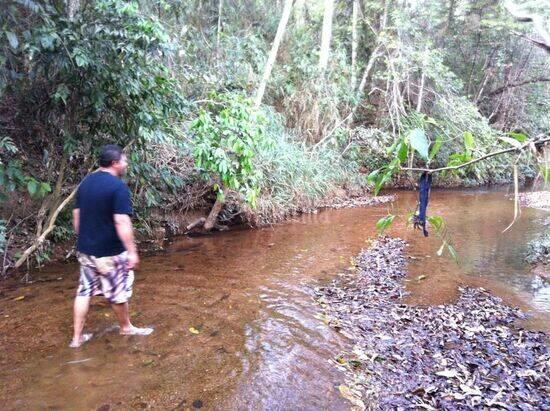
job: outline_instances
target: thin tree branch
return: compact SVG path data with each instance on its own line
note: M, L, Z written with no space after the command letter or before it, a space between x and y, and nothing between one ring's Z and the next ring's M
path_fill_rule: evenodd
M524 85L536 83L541 82L550 82L550 78L538 78L536 79L532 79L523 81L518 83L506 85L488 93L488 96L494 96L502 93L507 90L511 88L519 87Z
M550 138L540 139L541 140L532 141L532 140L525 143L522 146L505 149L493 152L459 165L453 166L448 166L434 169L424 168L404 167L400 169L404 171L422 172L433 173L445 171L450 170L455 170L466 167L472 164L479 162L488 158L507 153L517 151L521 151L533 144L536 146L550 142Z

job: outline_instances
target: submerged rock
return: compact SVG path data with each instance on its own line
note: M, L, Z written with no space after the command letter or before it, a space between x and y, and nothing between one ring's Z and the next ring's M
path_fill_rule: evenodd
M349 391L358 397L353 402L357 408L382 409L491 409L495 408L529 410L550 408L548 365L550 358L545 333L519 329L512 323L523 316L519 310L504 305L500 299L479 288L463 288L457 301L452 304L422 307L403 304L401 298L405 293L402 279L406 275L404 250L406 245L401 239L382 238L376 241L358 256L354 269L344 274L327 286L316 288L317 302L321 305L330 324L352 339L354 343L353 353L342 354L334 364L347 370Z

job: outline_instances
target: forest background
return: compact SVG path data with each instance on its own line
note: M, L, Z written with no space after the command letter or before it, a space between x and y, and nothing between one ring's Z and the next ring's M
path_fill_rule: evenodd
M0 254L3 277L13 268L41 264L51 258L56 245L69 243L75 237L70 224L71 204L77 185L86 174L97 168L96 156L99 146L113 142L126 148L131 161L127 180L133 195L136 225L142 237L182 233L189 219L201 216L205 231L231 224L263 225L276 222L296 213L312 210L336 196L354 196L389 185L411 187L419 176L406 168L460 167L434 176L437 186L468 186L506 183L516 175L520 181L549 178L547 141L550 128L549 7L544 1L456 0L146 0L5 0L0 7ZM511 152L462 166L496 151Z

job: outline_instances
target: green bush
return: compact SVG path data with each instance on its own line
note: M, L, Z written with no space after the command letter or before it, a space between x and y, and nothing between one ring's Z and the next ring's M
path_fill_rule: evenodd
M211 96L211 103L200 110L198 117L191 125L190 129L194 137L194 144L193 153L197 168L203 171L214 180L213 188L218 194L220 201L224 202L224 190L233 190L243 195L247 203L254 207L260 188L259 182L261 177L259 170L255 166L253 160L259 149L270 146L270 140L266 137L264 125L265 120L260 111L253 107L252 101L238 94L232 93Z

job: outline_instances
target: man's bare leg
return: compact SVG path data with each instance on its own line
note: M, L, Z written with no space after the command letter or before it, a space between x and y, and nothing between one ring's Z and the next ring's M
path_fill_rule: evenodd
M110 304L116 316L119 323L120 329L121 332L128 331L132 326L129 316L129 312L128 303L127 302L119 304Z
M110 304L116 316L119 323L120 329L120 334L127 335L148 335L153 332L153 328L139 328L132 325L130 321L129 312L128 302L117 304Z
M74 330L73 339L70 346L74 348L78 347L91 338L91 334L83 334L83 330L89 308L90 302L91 297L80 296L76 296L74 303Z

